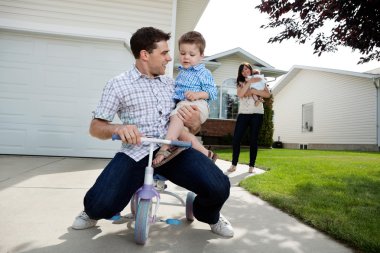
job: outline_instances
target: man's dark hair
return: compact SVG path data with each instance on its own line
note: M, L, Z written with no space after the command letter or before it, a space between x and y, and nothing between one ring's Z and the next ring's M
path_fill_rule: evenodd
M135 59L138 59L140 56L140 52L141 50L145 50L150 53L152 53L154 49L158 48L157 47L156 43L162 41L168 41L171 37L170 33L166 33L159 29L152 27L143 27L139 29L132 35L132 36L130 40L130 46Z

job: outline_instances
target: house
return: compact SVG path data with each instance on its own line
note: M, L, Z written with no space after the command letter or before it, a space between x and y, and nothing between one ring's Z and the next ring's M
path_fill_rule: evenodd
M379 151L380 143L380 94L379 90L380 74L379 70L366 73L362 73L332 69L303 66L293 66L287 74L279 80L273 89L274 101L273 107L274 111L274 141L282 141L284 148L309 149L348 150Z
M0 154L41 155L91 157L112 157L120 145L118 142L104 141L91 137L88 132L89 123L105 83L114 76L130 68L134 61L133 56L129 49L129 40L132 33L142 26L154 26L172 34L170 48L174 55L167 69L167 75L175 77L178 56L177 41L180 35L195 28L209 1L205 0L169 0L155 1L151 0L93 1L90 5L88 0L64 1L57 0L43 1L14 1L0 0ZM276 70L271 66L240 48L204 58L205 64L213 72L220 94L220 99L213 104L210 117L218 120L235 119L237 105L233 98L236 94L234 82L239 64L243 61L248 61L256 65L268 76L276 77L286 72ZM211 127L205 127L205 134L215 135Z
M25 1L14 1L0 0L0 154L47 155L57 156L112 157L121 143L97 140L89 135L88 129L92 114L105 83L112 77L130 68L135 59L128 48L129 37L137 29L144 26L154 26L172 34L171 51L175 53L176 38L185 32L193 30L208 4L208 0L177 1L169 0L155 1L151 0L97 1L78 0L74 1L62 1L58 0L42 1L35 0ZM170 63L167 74L172 75L173 63Z
M217 86L219 94L219 98L210 104L210 117L202 126L201 132L200 134L204 140L210 144L219 144L220 138L233 135L234 128L238 110L238 100L236 94L236 80L239 65L243 62L248 62L256 68L260 69L262 74L264 74L269 82L274 80L288 72L281 70L275 68L261 59L258 58L241 48L238 47L233 49L210 56L204 57L205 66L211 70Z

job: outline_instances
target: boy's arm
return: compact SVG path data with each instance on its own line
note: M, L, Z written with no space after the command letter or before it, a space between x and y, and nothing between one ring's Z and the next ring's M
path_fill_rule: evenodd
M208 92L203 91L197 92L191 91L187 91L186 93L185 91L185 96L187 100L193 101L203 99L205 100L209 98L209 96Z
M217 88L213 77L210 71L206 69L203 74L204 75L200 76L199 82L201 85L201 89L200 89L203 94L201 98L199 99L203 99L211 101L216 100L217 100L218 95L217 92Z

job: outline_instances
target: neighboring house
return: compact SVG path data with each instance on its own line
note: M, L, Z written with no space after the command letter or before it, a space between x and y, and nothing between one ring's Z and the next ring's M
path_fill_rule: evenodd
M267 77L268 81L272 81L288 72L276 69L264 61L256 57L243 49L238 47L233 49L203 58L207 68L211 70L217 86L219 95L218 99L210 104L210 117L202 126L201 135L215 143L217 138L224 136L232 135L238 110L238 100L236 94L236 81L239 65L243 62L248 62L256 68L260 69L262 74L263 74Z
M273 107L274 111L274 141L280 140L285 148L306 149L349 150L379 151L380 141L379 127L380 123L380 94L379 90L380 74L379 70L364 73L303 66L294 66L277 84L273 89L274 101Z
M0 154L46 155L59 156L112 157L121 143L95 139L89 135L88 129L92 114L106 81L118 74L130 68L135 59L128 48L130 35L142 26L154 26L172 34L173 38L170 43L172 53L176 52L177 38L186 31L193 30L208 4L209 0L165 0L157 1L151 0L95 1L81 0L71 1L51 0L47 1L31 0L27 1L13 0L0 0ZM172 75L173 62L170 62L167 75Z

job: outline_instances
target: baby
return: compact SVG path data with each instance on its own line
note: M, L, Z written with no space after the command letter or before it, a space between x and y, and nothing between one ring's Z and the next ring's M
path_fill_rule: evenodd
M246 80L248 80L252 78L260 78L261 80L257 82L252 83L250 87L252 89L260 90L264 90L264 89L266 85L266 81L264 75L262 75L260 74L260 70L256 69L254 69L252 73L254 74L252 76L248 76ZM255 101L255 106L257 106L261 103L259 102L264 102L263 98L259 96L255 95L252 95L252 96Z

